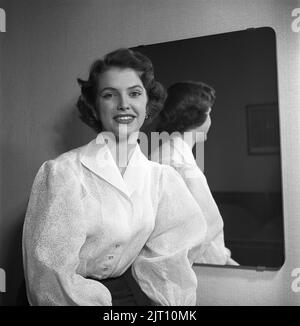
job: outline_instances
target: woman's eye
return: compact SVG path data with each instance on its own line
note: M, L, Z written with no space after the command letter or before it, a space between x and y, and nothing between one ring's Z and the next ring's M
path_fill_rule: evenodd
M142 93L138 91L134 91L130 93L130 96L133 97L137 97L141 95Z
M105 99L110 99L114 96L113 95L112 93L104 93L106 94L102 94L101 97Z

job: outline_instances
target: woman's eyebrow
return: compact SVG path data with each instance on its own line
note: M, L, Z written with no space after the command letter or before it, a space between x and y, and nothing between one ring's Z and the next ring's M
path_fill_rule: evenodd
M137 88L143 89L143 87L142 86L137 84L138 85L135 85L127 88L129 89L133 89L139 87Z
M112 87L105 87L99 91L102 92L108 90L115 91L116 89Z
M99 91L101 92L99 93L102 93L104 91L116 91L119 89L112 87L105 87ZM137 84L138 85L134 85L127 88L127 89L132 90L130 89L140 88L142 91L143 87L142 86Z

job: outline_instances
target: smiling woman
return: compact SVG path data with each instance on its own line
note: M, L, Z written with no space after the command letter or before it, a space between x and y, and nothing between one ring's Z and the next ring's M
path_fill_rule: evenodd
M91 68L88 80L84 81L80 79L77 80L81 86L82 94L79 99L77 105L81 115L81 120L98 133L104 130L102 118L101 104L105 105L106 108L108 104L115 106L115 110L120 109L124 111L131 104L134 98L139 104L141 95L143 100L147 101L143 103L145 112L143 116L147 118L151 116L153 118L161 111L165 97L165 91L161 84L154 79L153 65L147 56L142 55L138 52L125 49L120 49L109 54L102 60L95 61ZM130 83L126 80L130 77ZM131 115L136 115L132 111Z
M99 96L97 102L97 106L99 114L103 127L107 131L111 131L116 136L119 141L122 139L126 139L134 132L139 131L145 119L147 100L147 94L142 82L136 72L131 69L111 68L102 74L99 78Z
M24 266L29 304L35 305L195 305L197 281L192 265L198 252L202 250L207 227L203 213L186 187L181 177L174 169L150 161L143 155L137 142L138 133L147 115L154 115L162 106L165 96L164 88L155 80L151 61L139 53L124 48L111 53L93 64L87 81L80 80L81 94L77 104L82 120L97 132L98 136L87 145L73 150L43 164L35 178L24 224L23 239ZM126 153L124 162L114 153ZM112 147L119 147L117 152Z

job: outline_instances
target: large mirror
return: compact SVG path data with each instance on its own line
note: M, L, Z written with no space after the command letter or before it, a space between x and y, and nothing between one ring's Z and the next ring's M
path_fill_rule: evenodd
M204 144L204 160L198 164L204 171L208 184L224 221L224 231L225 245L231 252L232 256L241 266L260 270L269 269L278 269L283 265L284 257L283 214L279 120L276 50L276 36L274 30L264 27L234 32L149 45L141 45L134 48L150 57L154 65L157 79L167 87L177 81L189 80L202 81L214 87L216 91L216 100L211 113L212 123L207 140ZM146 134L158 122L154 120L153 124L145 129Z

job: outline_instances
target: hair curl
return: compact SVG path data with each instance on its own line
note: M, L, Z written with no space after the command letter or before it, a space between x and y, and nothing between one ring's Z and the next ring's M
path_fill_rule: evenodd
M169 133L172 133L176 131L182 133L186 131L202 125L206 121L209 108L212 108L216 98L216 92L212 87L202 82L188 81L174 83L167 89L168 95L163 109L160 113L156 130L160 132L165 131Z
M166 92L164 88L154 77L154 72L152 63L149 58L136 51L124 48L113 51L113 52L106 54L103 59L96 60L92 65L90 69L89 76L87 81L78 78L77 80L81 88L81 94L77 102L77 107L80 113L79 118L97 133L101 132L103 129L99 113L97 109L97 100L99 77L100 75L111 68L115 67L125 69L130 68L136 71L140 77L148 96L147 111L148 117L154 118L162 109L166 96Z

